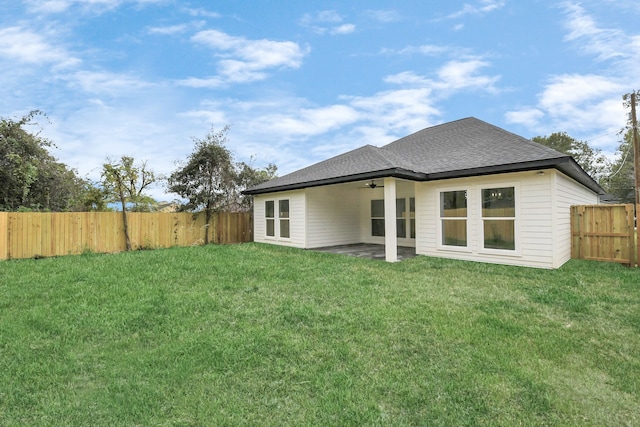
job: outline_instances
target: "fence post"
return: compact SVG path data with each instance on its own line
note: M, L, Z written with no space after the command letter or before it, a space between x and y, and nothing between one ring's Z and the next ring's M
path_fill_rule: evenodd
M636 261L639 268L640 266L640 253L637 252L640 251L640 247L637 246L635 240L635 218L634 205L628 203L625 207L627 222L629 233L629 266L632 267L636 266Z
M8 212L0 212L0 260L4 260L8 259L8 247L9 243L8 230Z
M576 246L577 250L577 259L581 259L585 252L586 239L584 239L584 233L585 223L584 225L585 217L585 206L574 206L575 211L574 216L577 227L577 231L578 239Z

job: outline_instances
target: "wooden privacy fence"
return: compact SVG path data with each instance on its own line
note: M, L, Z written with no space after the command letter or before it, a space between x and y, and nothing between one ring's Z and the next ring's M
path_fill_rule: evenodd
M122 212L36 213L0 212L0 260L77 254L87 251L102 253L113 253L125 250L125 241ZM203 245L206 227L203 213L139 213L129 212L128 217L129 233L133 249L150 248L165 248L175 246ZM214 243L238 243L252 241L252 218L250 213L219 213L212 216L208 239Z
M631 203L624 205L584 205L571 207L572 258L623 263L629 266L635 266L635 250L634 207Z

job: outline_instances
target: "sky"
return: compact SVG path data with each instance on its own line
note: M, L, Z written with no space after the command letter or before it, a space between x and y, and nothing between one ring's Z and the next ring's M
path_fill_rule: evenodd
M238 160L260 168L274 162L279 176L366 144L381 146L427 127L472 116L528 138L564 131L613 157L629 112L622 105L622 95L640 88L640 3L636 0L471 0L463 1L391 0L291 1L70 0L0 0L0 117L16 119L37 108L48 115L30 129L51 140L57 146L50 153L85 178L98 180L105 161L126 155L145 162L158 174L169 175L194 149L194 140L230 125L227 146ZM176 199L159 185L150 192L159 201Z

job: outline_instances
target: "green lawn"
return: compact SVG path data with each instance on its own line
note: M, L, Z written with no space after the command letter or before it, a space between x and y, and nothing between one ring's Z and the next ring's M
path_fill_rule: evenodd
M245 244L133 252L115 255L87 255L48 259L0 262L0 426L49 425L158 426L287 425L505 425L640 425L640 271L612 264L572 261L556 272L419 257L396 264L257 244Z

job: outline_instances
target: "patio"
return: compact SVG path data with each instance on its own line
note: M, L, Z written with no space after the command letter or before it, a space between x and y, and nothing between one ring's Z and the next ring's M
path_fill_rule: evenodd
M385 246L378 244L351 244L349 245L342 245L317 248L311 249L315 251L339 254L344 255L385 261ZM399 247L397 249L398 257L398 261L415 257L416 255L414 247Z

